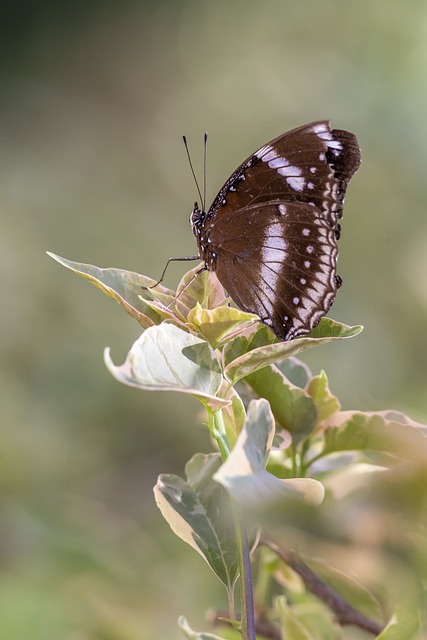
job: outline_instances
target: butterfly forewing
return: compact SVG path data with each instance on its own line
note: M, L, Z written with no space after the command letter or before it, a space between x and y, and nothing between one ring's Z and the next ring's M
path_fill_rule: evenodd
M263 146L238 167L220 191L206 215L195 206L192 217L193 228L199 247L200 255L208 269L216 271L218 278L234 301L244 310L257 313L263 322L272 328L280 339L287 340L310 331L327 312L334 299L340 280L336 275L337 245L340 229L338 220L341 216L347 183L360 164L360 152L355 136L345 131L331 130L327 121L319 121L290 131Z

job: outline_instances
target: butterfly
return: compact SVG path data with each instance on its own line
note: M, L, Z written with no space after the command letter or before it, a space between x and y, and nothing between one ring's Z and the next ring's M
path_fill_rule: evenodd
M190 221L204 269L214 272L232 299L241 310L257 314L262 322L273 330L280 340L286 341L310 332L330 309L342 281L336 272L340 226L346 189L349 181L360 165L361 159L359 146L355 135L344 130L332 129L328 121L317 121L286 132L263 146L246 159L230 176L206 212L195 202Z

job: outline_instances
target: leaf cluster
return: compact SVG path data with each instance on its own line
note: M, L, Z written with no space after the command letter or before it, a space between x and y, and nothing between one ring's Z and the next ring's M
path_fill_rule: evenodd
M393 499L386 491L403 475L419 479L427 454L425 428L397 412L342 411L339 402L330 389L325 372L315 375L295 356L308 349L355 336L362 330L324 318L309 335L283 343L254 315L232 307L215 275L206 271L195 278L197 268L187 272L175 292L167 288L142 275L117 269L102 269L52 256L66 267L83 276L121 305L144 329L122 365L115 365L106 349L105 362L112 375L122 383L147 391L174 391L192 395L203 404L207 413L207 423L217 450L209 454L196 453L185 467L185 478L169 474L161 474L154 488L156 502L173 531L202 556L227 590L230 608L228 621L235 630L241 628L234 607L234 589L242 570L240 541L236 533L236 513L248 529L253 552L264 531L299 508L317 509L325 497L340 500L361 490L373 480L378 494ZM274 544L258 545L258 577L264 575L284 586L269 605L267 619L295 640L339 638L348 610L342 619L320 591L313 600L310 576L314 571L326 594L330 588L351 607L357 607L378 629L377 637L387 640L397 637L416 638L421 625L418 596L407 603L400 603L388 625L381 631L385 621L380 601L348 575L340 576L329 567L307 561L308 573L298 573L286 551L277 551ZM214 640L220 636L194 632L183 617L178 624L187 638ZM416 507L422 505L427 493L420 490ZM296 595L303 590L305 599Z

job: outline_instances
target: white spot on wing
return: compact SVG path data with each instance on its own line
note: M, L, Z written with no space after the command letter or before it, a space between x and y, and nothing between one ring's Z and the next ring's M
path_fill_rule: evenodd
M261 254L261 282L266 283L275 294L277 288L283 263L286 257L285 253L287 248L287 243L283 235L283 228L281 223L274 223L267 227L265 234L264 241L267 246L263 247ZM271 302L267 298L263 300L264 306L269 315L273 315L274 310ZM269 298L274 298L269 291Z
M269 167L273 169L278 169L283 167L289 164L285 159L280 157L276 157L268 162Z
M303 191L305 184L305 179L302 177L288 177L286 181L290 187L299 192Z
M301 176L302 172L302 169L298 167L291 165L279 167L278 169L278 173L286 178L286 181L291 188L297 191L303 191L305 184L305 179Z
M270 148L267 153L264 154L262 158L263 162L267 162L270 164L271 161L274 161L274 159L277 159L277 155L274 149Z
M317 132L318 137L321 139L326 140L330 140L332 139L332 135L330 131L326 129L326 126L323 131L321 131Z
M256 152L255 156L262 160L263 162L267 162L269 167L272 169L277 169L277 172L286 179L287 184L294 190L300 192L304 189L306 182L302 175L302 169L293 165L289 165L289 161L282 157L278 156L274 149L270 145L266 145Z
M327 125L324 123L319 123L315 125L314 124L313 131L314 133L319 134L327 131Z
M319 138L325 141L327 147L336 151L336 155L339 155L339 153L343 148L342 143L338 140L334 139L331 131L324 129L325 130L316 132Z
M301 176L302 172L302 169L298 167L291 165L286 165L288 166L283 166L278 169L278 173L283 176L286 177L296 177Z
M266 145L262 147L253 155L260 159L267 153L272 150L272 147L270 145Z
M332 149L336 150L337 152L342 150L343 149L342 144L340 141L331 139L331 140L327 142L327 146ZM334 154L337 155L339 155L339 153Z

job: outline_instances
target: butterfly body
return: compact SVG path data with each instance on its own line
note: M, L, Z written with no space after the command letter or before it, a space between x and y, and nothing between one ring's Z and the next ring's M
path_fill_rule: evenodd
M258 314L263 322L272 329L281 340L288 340L309 332L329 310L341 281L336 272L340 226L345 193L348 182L360 164L360 150L354 135L345 131L331 130L328 121L319 121L297 128L278 137L262 147L241 164L225 183L207 212L201 210L196 202L190 219L199 250L199 255L208 270L216 272L218 279L238 306L244 310Z

